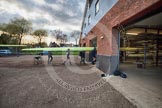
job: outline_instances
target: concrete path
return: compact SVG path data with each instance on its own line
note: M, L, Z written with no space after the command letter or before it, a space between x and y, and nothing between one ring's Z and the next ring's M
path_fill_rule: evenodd
M161 81L162 75L162 68L158 67L151 67L147 66L146 69L141 69L136 67L136 65L130 64L122 64L121 63L120 68L121 71L126 73L128 77L129 78L124 79L119 77L113 76L103 78L117 90L122 94L130 101L135 104L138 108L162 108L162 79Z

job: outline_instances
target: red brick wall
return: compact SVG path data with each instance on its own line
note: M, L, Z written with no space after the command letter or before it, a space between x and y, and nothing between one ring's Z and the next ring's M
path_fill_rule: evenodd
M81 46L83 47L84 44L86 44L86 47L89 47L89 42L88 38L84 37L86 38L81 39L80 42Z
M143 11L153 5L158 2L160 3L161 0L119 0L119 2L117 2L117 4L107 13L103 19L106 18L107 24L107 25L111 25L112 27L116 26L116 25L121 23L131 18L136 17L137 14ZM144 12L143 14L145 14ZM102 20L101 21L102 23Z
M111 10L109 10L109 11L88 34L88 35L84 41L81 41L82 45L85 41L87 43L86 46L89 46L89 41L93 38L97 36L97 45L98 49L97 53L101 55L117 55L118 51L117 52L118 48L117 41L118 31L115 29L113 28L115 27L119 24L127 23L128 22L132 20L130 19L136 19L134 18L139 17L143 15L147 14L148 11L145 11L146 9L151 11L151 6L152 6L156 3L157 3L156 5L160 3L162 3L161 0L119 0ZM105 38L101 39L102 35Z

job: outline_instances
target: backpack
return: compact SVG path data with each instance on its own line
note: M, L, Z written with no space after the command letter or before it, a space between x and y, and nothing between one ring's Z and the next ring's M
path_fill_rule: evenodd
M119 76L123 78L127 78L127 75L125 73L121 72L118 70L117 70L113 73L115 76Z

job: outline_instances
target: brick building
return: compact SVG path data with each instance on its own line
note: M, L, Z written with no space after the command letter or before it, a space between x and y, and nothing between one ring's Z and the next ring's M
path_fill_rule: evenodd
M162 37L162 0L87 0L86 3L83 20L82 24L81 33L80 45L89 47L90 46L97 46L97 67L103 71L107 73L111 74L118 68L119 60L121 52L123 53L122 58L125 61L138 62L137 58L145 64L145 63L149 61L153 62L157 66L159 66L161 62L161 57ZM146 47L151 50L146 51Z

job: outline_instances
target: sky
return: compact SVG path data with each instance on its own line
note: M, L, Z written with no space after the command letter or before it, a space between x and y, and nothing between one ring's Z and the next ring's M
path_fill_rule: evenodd
M0 0L0 23L7 23L12 19L16 17L19 18L19 17L23 17L26 19L31 21L33 25L33 29L45 29L49 31L52 30L59 29L68 34L74 30L80 30L83 17L84 9L86 0Z

